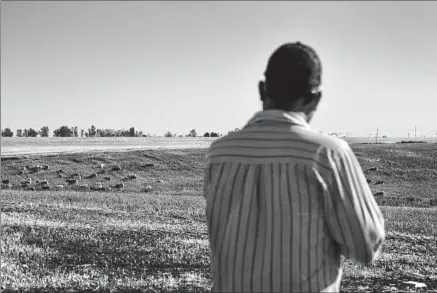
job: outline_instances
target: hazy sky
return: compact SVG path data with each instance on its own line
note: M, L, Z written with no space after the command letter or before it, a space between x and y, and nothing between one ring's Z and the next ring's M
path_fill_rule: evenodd
M15 129L48 125L51 131L65 125L87 129L93 124L98 128L127 128L134 126L141 131L163 135L166 130L186 134L194 127L199 133L210 131L225 133L230 129L243 126L255 112L261 109L256 83L261 79L269 56L281 43L299 40L315 48L321 57L324 69L323 83L324 97L312 124L317 129L327 132L351 132L353 136L367 136L379 126L381 134L404 136L417 125L420 134L437 135L437 2L381 2L377 1L361 2L200 2L195 1L181 2L50 1L44 2L1 2L1 126Z

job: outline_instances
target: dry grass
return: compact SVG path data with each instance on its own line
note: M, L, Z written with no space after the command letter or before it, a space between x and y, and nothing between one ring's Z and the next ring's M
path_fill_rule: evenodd
M67 192L56 195L51 192L25 192L5 191L5 202L9 202L1 218L3 234L2 241L2 252L4 268L2 270L3 289L49 289L64 290L69 289L82 290L86 289L101 290L113 288L124 289L148 289L155 292L164 289L168 291L175 290L185 283L191 283L191 287L208 282L209 274L209 253L203 213L203 203L200 197L141 195L133 193L113 194Z
M69 137L65 138L59 137L38 137L34 138L18 137L2 137L2 143L1 148L2 156L11 156L36 153L39 154L53 153L57 154L68 153L89 152L118 151L148 149L166 149L171 148L175 149L198 148L207 148L215 138L210 138L198 137L194 138L188 137L174 137L170 138L158 137L91 137Z
M25 178L14 173L20 166L28 164L50 164L50 170L34 174L34 179L48 177L50 182L52 173L61 166L69 172L91 173L102 162L108 165L119 163L123 170L113 176L120 181L126 174L136 173L140 179L126 183L126 190L122 192L105 192L45 191L2 190L1 239L2 266L1 275L3 292L31 291L118 292L207 292L211 285L210 256L204 212L204 199L200 196L204 150L180 150L176 151L139 151L123 153L88 154L2 160L2 179L9 178L14 184ZM369 266L358 266L346 260L342 285L344 292L392 292L393 288L403 291L407 290L402 281L416 281L425 283L429 292L437 292L437 209L426 206L426 201L435 196L437 188L433 170L437 160L435 145L423 144L419 146L405 145L394 146L374 145L359 145L353 146L364 168L377 165L381 169L367 176L371 178L385 180L386 184L373 186L375 191L385 189L388 195L377 201L390 200L397 206L383 206L388 233L382 254L376 262ZM161 178L165 183L153 183L154 191L146 194L140 191L143 185ZM151 162L157 165L153 168L142 169L138 167ZM414 201L406 200L409 196L414 197ZM409 190L415 193L402 194Z
M118 152L99 153L93 154L88 153L52 155L47 156L11 158L2 158L2 178L8 178L15 189L23 189L18 186L29 177L34 181L48 179L50 187L66 183L66 178L59 178L56 170L63 169L65 177L77 173L81 174L82 180L78 183L92 185L96 182L101 181L104 187L114 185L118 183L125 183L125 188L120 192L142 192L145 186L150 185L160 194L192 194L200 188L202 184L203 158L206 153L205 149L190 149L186 150L165 150ZM27 172L20 176L18 171L27 165L34 166L48 164L50 168L37 173ZM100 164L104 164L105 174L98 174L97 178L86 179L87 176L101 170ZM139 178L132 180L125 179L131 174L135 174ZM121 166L121 171L111 171L113 166ZM104 180L106 176L112 177L110 181ZM155 164L148 168L147 164ZM158 180L164 180L160 184Z
M18 290L35 289L106 291L110 289L156 291L164 292L179 291L183 288L205 293L210 285L210 265L203 199L198 196L145 195L134 193L89 193L67 192L60 194L44 192L4 191L3 196L5 204L1 219L2 225L2 289ZM400 281L413 280L426 283L431 290L437 290L437 269L435 265L437 258L437 209L382 207L387 223L388 236L381 256L372 266L359 266L347 261L342 286L344 290L350 292L368 286L370 290L387 291L390 286L401 287Z
M377 191L385 191L385 196L376 198L380 205L394 206L421 207L427 207L431 206L431 201L437 197L437 144L388 144L362 145L358 144L352 146L364 170L373 167L378 167L378 170L374 172L366 172L367 178L375 182L379 180L383 181L384 185L374 185L370 183L372 190Z
M85 137L70 137L66 138L58 137L39 137L33 138L27 137L2 137L1 151L3 156L14 156L34 153L41 154L54 153L58 154L65 153L89 152L118 151L148 149L164 149L175 148L179 149L188 148L206 148L217 138L212 138L198 137L194 138L188 137L174 137L170 138L160 137ZM430 143L437 143L437 137L432 137L412 139L389 137L391 138L379 138L377 143L394 143L404 141L418 142L423 141ZM352 144L371 144L375 142L375 138L355 137L342 138Z

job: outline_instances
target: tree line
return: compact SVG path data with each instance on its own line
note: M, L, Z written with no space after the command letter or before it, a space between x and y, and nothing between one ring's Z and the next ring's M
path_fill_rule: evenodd
M88 130L80 129L77 126L71 127L64 125L53 131L53 137L149 137L157 135L146 134L141 131L137 131L133 126L128 129L100 129L92 125ZM26 129L16 129L16 137L48 137L50 129L47 125L38 130L32 128ZM164 135L164 137L199 137L195 129L191 129L187 135L178 135L168 130ZM10 128L1 129L1 137L14 137L14 132ZM217 132L205 132L203 137L218 137L222 135ZM237 128L233 131L229 131L228 134L238 130Z
M49 129L47 126L43 126L40 130L36 130L32 128L26 129L17 129L16 132L16 136L19 137L37 137L38 135L42 137L48 137L49 135ZM14 134L9 127L1 130L1 133L2 137L13 137Z

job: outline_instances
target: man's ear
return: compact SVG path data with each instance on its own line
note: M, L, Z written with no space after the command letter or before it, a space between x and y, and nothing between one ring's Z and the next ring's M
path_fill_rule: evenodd
M260 81L259 80L258 89L259 87L259 92L261 101L265 101L266 100L265 83L266 82Z
M304 95L304 100L303 104L306 105L313 103L317 105L319 103L321 96L321 92L316 92L318 93L309 93Z

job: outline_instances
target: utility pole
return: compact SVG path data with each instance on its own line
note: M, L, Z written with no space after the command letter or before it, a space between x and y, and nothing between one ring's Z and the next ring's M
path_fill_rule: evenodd
M377 130L375 138L376 144L378 142L379 128L378 126L377 129Z
M417 129L418 131L417 127L416 125L414 129L410 129L409 131L415 130L414 131L414 137L417 138ZM409 134L408 132L408 137L410 137Z

